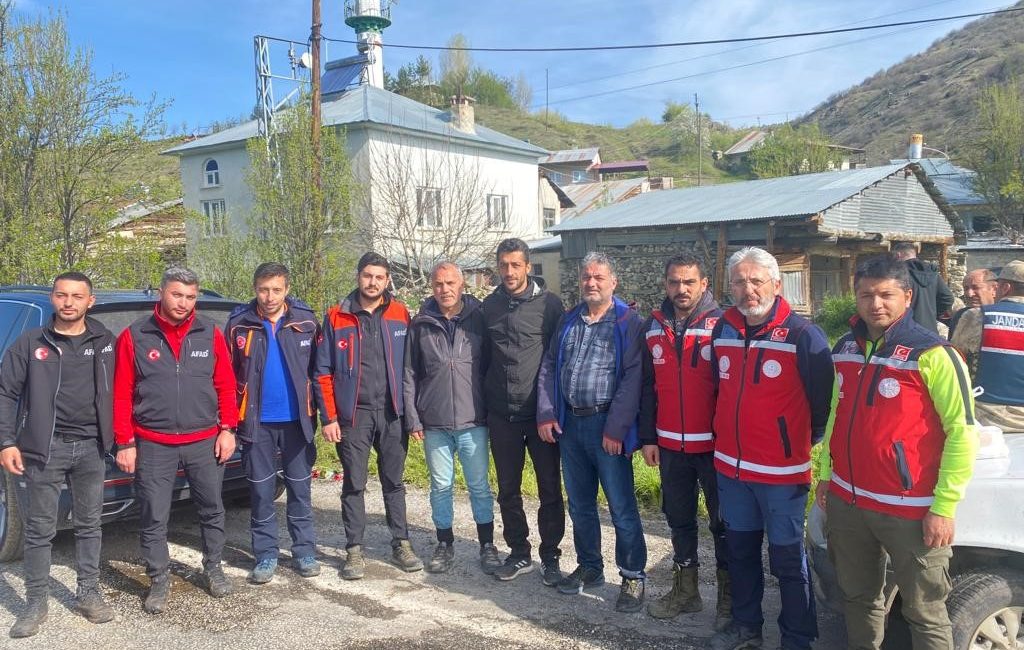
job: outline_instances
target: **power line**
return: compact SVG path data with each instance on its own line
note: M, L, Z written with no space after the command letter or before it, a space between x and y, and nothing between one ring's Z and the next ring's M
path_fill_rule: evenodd
M559 52L606 51L669 48L704 45L748 42L795 38L874 30L892 27L901 27L930 24L970 18L1022 12L1023 6L1004 9L932 18L862 26L758 36L713 39L664 43L588 46L553 47L457 47L384 43L383 48L423 50L525 53ZM340 43L357 44L357 40L324 38L323 40Z

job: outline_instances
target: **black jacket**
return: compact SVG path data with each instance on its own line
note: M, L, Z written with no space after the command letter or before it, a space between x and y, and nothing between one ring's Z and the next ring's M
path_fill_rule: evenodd
M239 408L238 434L243 441L250 442L260 422L261 394L267 351L267 338L265 326L254 299L247 304L236 307L229 316L225 331L237 384L236 389ZM286 368L298 403L299 423L307 442L312 442L317 425L315 396L312 381L316 359L316 348L320 333L317 317L310 306L300 300L289 296L285 298L287 307L277 330L277 341L283 353Z
M499 284L493 292L484 299L482 307L490 342L491 358L484 381L485 398L489 415L511 422L536 419L537 376L544 355L564 310L560 298L547 290L541 278L531 277L529 287L524 296L516 298L509 295L503 284Z
M23 332L7 350L0 366L0 449L17 445L23 456L44 462L48 461L50 444L54 431L56 414L55 399L60 387L62 367L61 355L54 339L52 322L48 325ZM98 428L105 449L111 449L114 441L112 423L112 395L114 360L114 336L99 320L86 317L87 341L93 350L94 360L95 401Z
M951 291L939 274L937 268L933 263L914 258L906 261L913 286L912 307L914 320L930 331L937 332L937 322L938 316L948 311L953 305L954 297Z
M407 431L438 429L456 431L484 424L486 419L483 389L483 378L487 368L489 355L486 326L480 307L482 302L467 293L463 298L463 311L449 324L440 312L435 298L429 298L411 322L406 340L406 362L404 372L405 427Z

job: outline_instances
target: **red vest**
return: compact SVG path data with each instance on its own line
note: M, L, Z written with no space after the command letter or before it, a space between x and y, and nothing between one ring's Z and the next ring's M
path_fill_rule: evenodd
M864 353L864 327L855 321L854 331L841 338L832 351L839 394L829 452L833 461L830 493L852 505L909 519L922 519L931 505L945 439L945 432L918 367L918 359L922 353L944 343L938 336L917 325L908 314L886 332L884 345L866 361Z
M657 400L656 427L659 446L669 450L691 453L706 453L714 451L714 436L712 429L715 401L711 356L710 334L722 312L718 309L711 309L694 316L684 334L680 354L672 324L660 310L653 311L650 328L645 334L647 345L653 359Z
M804 384L798 369L797 342L810 323L791 312L787 301L779 298L774 317L751 339L747 341L745 318L735 307L729 309L718 324L713 346L718 372L718 394L713 428L716 434L715 465L719 472L739 480L776 484L805 484L811 481L811 425L810 406Z

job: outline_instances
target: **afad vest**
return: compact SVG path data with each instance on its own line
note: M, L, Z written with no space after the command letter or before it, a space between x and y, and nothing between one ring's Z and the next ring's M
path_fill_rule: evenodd
M213 346L215 325L203 316L195 314L193 322L181 345L180 356L177 360L154 316L138 320L130 326L135 355L135 394L133 404L133 416L136 423L146 429L165 434L187 434L212 428L219 424L219 407L213 382L215 355Z
M925 351L947 343L914 321L909 312L885 332L884 345L866 360L865 351L866 327L854 316L853 330L838 341L833 350L839 396L830 443L832 470L830 493L855 506L908 519L923 519L932 503L945 436L940 420L919 370L918 359Z
M736 308L729 308L718 324L719 331L713 339L714 353L718 366L718 396L713 427L715 434L715 466L718 471L737 480L774 484L808 484L811 479L811 423L810 408L804 384L798 369L797 342L809 323L791 312L787 302L779 297L773 318L763 326L755 337L747 339L745 319Z
M975 399L980 402L1002 405L1024 406L1024 303L1009 301L1001 301L994 304L980 307L983 318L981 346L976 384L984 387L984 392Z
M660 310L653 311L651 324L644 336L653 361L655 376L655 390L657 397L656 430L659 448L696 454L712 452L715 446L712 424L715 406L715 392L711 361L711 332L723 312L718 308L708 310L694 316L684 333L681 348L678 343L671 320Z

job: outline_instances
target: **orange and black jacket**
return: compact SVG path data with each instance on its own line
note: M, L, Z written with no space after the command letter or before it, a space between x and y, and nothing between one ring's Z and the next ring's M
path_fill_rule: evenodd
M225 330L236 380L236 390L239 412L238 435L244 441L250 441L260 423L260 408L262 401L263 375L268 347L266 327L255 300L237 307L230 314ZM315 367L317 342L320 337L319 325L312 309L302 301L289 296L286 300L285 312L277 326L277 342L282 351L288 375L298 403L299 424L308 442L312 442L316 428L316 387L312 379Z
M380 341L364 340L358 317L352 310L357 297L354 291L344 300L327 311L322 328L322 340L317 347L315 376L318 386L316 393L323 423L337 422L344 427L353 426L359 392L362 345L383 345L388 398L395 414L399 417L404 416L403 380L406 338L410 317L405 305L389 296L381 314Z

